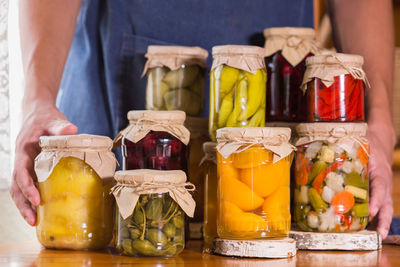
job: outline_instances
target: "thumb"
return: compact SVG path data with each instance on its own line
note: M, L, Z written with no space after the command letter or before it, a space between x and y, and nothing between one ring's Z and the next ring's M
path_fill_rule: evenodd
M52 120L51 122L50 120L48 127L48 131L49 135L73 135L77 133L79 131L78 130L77 126L66 120Z

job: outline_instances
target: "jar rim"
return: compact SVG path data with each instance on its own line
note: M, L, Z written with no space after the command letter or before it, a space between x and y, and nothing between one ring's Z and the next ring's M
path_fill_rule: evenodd
M141 169L137 169L135 170L127 170L117 171L115 174L115 179L118 183L123 184L141 184L145 183L174 184L181 184L186 182L187 178L186 173L181 170L163 170Z
M232 141L237 141L243 139L255 138L260 140L260 143L264 141L272 141L272 139L278 139L273 142L275 143L279 140L280 143L285 143L289 142L291 134L291 129L286 127L226 127L217 130L217 139L219 143L223 140L226 140L227 142Z
M334 54L327 54L308 57L306 60L306 66L317 65L315 64L332 65L338 65L345 64L347 65L361 68L364 62L364 58L360 55L352 54L336 53L332 53Z
M264 29L264 37L266 38L279 35L284 36L297 36L302 37L306 39L314 39L315 37L315 31L313 28L303 27L270 27L272 28L268 28Z
M296 134L300 137L308 136L313 135L319 135L336 137L338 136L357 135L361 137L366 137L368 127L367 123L347 123L343 122L339 123L333 122L316 122L314 123L301 123L296 126Z
M218 46L214 46L212 49L212 55L214 56L225 55L238 56L236 55L252 56L264 58L265 51L264 48L258 46L240 45L222 45Z
M129 121L149 120L154 121L159 121L165 123L166 121L170 121L176 124L180 124L183 125L185 121L186 117L186 115L184 111L180 111L176 110L172 111L166 111L146 110L132 110L128 112L127 117Z
M41 136L39 139L39 146L42 148L51 148L56 150L61 149L69 149L74 148L84 150L93 148L97 149L110 151L114 142L109 137L105 136L84 134L78 135L73 135L51 136Z
M192 56L197 58L201 58L205 60L208 56L208 51L200 47L196 46L179 46L157 45L149 45L151 46L148 46L146 57L151 56L153 57L158 56L175 56L177 57L182 56L186 57L188 56Z

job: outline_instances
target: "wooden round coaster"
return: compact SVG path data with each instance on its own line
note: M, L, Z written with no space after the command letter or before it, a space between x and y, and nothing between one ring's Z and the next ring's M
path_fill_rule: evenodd
M291 238L272 239L254 240L235 240L215 238L213 245L213 252L217 254L228 256L246 257L265 258L287 258L292 257L296 255L296 241Z
M289 236L297 241L297 249L302 250L376 250L381 249L382 245L382 241L380 235L375 231L362 230L364 231L345 233L323 233L311 232L291 231Z

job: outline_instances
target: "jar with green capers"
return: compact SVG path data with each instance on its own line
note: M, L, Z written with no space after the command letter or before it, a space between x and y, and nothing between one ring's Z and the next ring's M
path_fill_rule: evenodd
M145 73L147 74L146 97L146 109L151 110L180 110L185 112L189 116L200 116L202 112L204 103L204 81L206 70L206 60L208 53L206 50L199 47L173 46L149 46L146 56L147 60L145 67Z
M194 189L192 184L186 182L186 174L182 171L163 171L142 169L140 170L118 171L115 176L117 183L112 190L117 202L118 209L116 221L115 242L115 247L120 254L130 256L157 256L168 257L177 255L184 249L185 243L184 232L185 234L185 213L192 218L194 211L195 203L188 190Z

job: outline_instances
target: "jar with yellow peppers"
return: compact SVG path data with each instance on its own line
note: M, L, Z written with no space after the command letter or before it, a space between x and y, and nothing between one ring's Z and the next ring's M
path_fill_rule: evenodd
M290 167L292 160L294 147L289 142L291 132L289 128L249 127L251 128L225 128L217 130L217 147L218 205L217 230L219 238L234 239L257 239L287 236L290 228Z
M203 227L204 251L207 252L211 252L213 241L217 236L217 229L216 225L217 213L217 172L216 147L217 143L213 142L207 142L203 144L203 148L205 155L201 162L200 167L200 172L203 176L204 190L204 205L203 209L204 213Z
M146 109L151 110L182 110L189 116L200 116L202 112L204 104L204 81L206 70L206 60L208 53L206 50L199 47L173 46L149 46L146 56L147 60L143 74L147 74L146 99Z
M113 141L107 137L91 135L75 135L73 136L42 136L39 143L42 150L35 160L35 170L38 180L37 184L42 199L37 209L37 224L36 231L39 242L46 248L67 249L77 250L82 249L100 249L106 247L111 242L113 227L113 200L110 191L117 162L114 155L111 151Z
M114 240L117 251L123 255L131 256L164 257L169 257L174 256L183 251L185 244L185 212L189 217L193 217L195 206L195 202L189 192L194 190L194 186L190 183L186 182L187 178L185 173L179 170L171 171L165 171L142 169L140 170L117 171L115 177L117 184L112 188L117 204L115 235Z
M263 127L265 123L266 91L266 74L264 58L264 49L260 47L248 46L227 45L225 46L216 46L212 48L213 58L213 63L210 75L210 97L209 120L209 132L212 140L216 141L216 130L225 127Z
M295 169L295 220L297 227L304 231L327 232L345 232L362 230L366 227L369 217L369 178L368 174L369 148L366 137L367 129L367 124L363 123L304 123L297 126L298 137L295 143L297 147Z

